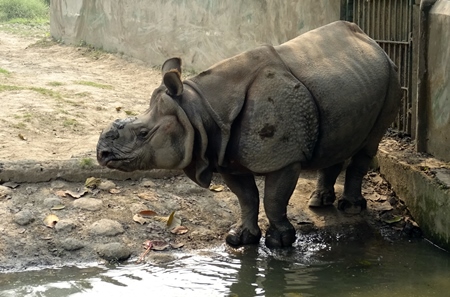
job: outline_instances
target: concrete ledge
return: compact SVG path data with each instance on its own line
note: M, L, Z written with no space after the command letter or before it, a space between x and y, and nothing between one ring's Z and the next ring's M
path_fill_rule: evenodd
M414 159L412 164L399 153L389 152L380 148L377 156L381 174L391 185L397 196L405 202L409 209L415 220L420 226L425 236L435 244L447 250L450 250L450 170L447 164L431 158Z
M83 182L89 177L93 177L105 178L115 180L127 180L125 179L137 180L144 177L153 178L160 178L169 177L181 174L182 172L178 170L156 170L146 171L124 172L108 169L95 164L85 164L82 159L70 159L62 161L38 161L28 160L9 162L0 160L0 181L4 182L8 181L12 181L20 183L25 182L31 183L40 182L46 182L51 180L60 179L73 182Z

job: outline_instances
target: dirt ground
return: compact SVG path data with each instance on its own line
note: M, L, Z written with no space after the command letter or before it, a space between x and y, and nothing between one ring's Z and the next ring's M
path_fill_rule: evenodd
M199 249L222 244L224 235L239 213L238 201L225 186L214 191L200 188L183 176L170 174L164 178L117 181L95 180L86 188L84 182L69 182L62 178L42 183L19 183L0 181L0 271L17 270L56 265L66 265L96 261L136 261L145 250L144 241L151 240L157 249L163 249L170 252L150 251L145 261L157 261L171 256L170 251L180 249ZM12 162L28 159L36 162L64 160L77 158L88 164L95 161L95 149L100 130L113 120L142 112L147 108L152 90L160 84L160 71L140 62L84 47L74 47L61 45L40 36L26 37L0 31L0 162ZM364 181L363 193L368 200L368 210L360 215L347 216L332 208L314 211L305 206L315 184L314 173L306 172L300 179L289 205L288 216L299 233L295 248L301 252L317 240L353 240L380 235L389 240L415 235L414 223L410 221L405 207L378 173L372 171ZM173 212L175 218L169 228L164 218ZM261 229L267 228L267 220L262 212L260 223ZM136 215L145 210L153 210L158 216L149 216L149 211ZM338 193L342 192L342 178L336 188ZM219 177L215 177L214 184L223 185ZM262 190L263 180L258 178L258 185Z

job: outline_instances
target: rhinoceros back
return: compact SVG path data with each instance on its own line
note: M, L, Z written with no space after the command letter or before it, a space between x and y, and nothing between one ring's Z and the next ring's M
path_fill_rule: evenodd
M308 165L315 167L320 167L331 162L338 162L350 157L367 142L366 138L370 133L385 104L393 67L395 67L383 50L356 25L348 22L338 21L308 32L275 48L285 63L296 77L307 87L314 97L318 107L320 120L319 137L314 153L314 157Z

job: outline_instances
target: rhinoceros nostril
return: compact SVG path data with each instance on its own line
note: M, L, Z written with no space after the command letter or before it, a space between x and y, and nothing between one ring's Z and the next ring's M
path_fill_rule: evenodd
M99 164L103 166L105 166L108 162L114 158L114 156L112 152L108 150L99 150L97 153L97 159Z

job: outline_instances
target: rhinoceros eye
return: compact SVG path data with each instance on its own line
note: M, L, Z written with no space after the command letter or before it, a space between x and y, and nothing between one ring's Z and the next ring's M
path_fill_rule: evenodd
M146 129L141 129L138 134L137 136L140 138L144 138L148 135L149 131Z

